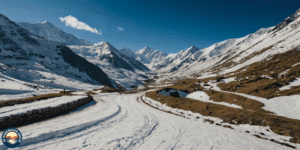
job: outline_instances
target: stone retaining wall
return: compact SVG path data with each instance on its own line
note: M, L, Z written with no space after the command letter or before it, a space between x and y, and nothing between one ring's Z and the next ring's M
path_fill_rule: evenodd
M62 104L56 107L50 107L38 109L31 110L21 114L10 115L10 116L0 118L0 130L3 130L12 127L17 127L36 122L51 118L68 113L69 112L75 110L80 107L84 105L93 101L94 101L93 97L89 95L88 96L88 97L76 100L68 103Z

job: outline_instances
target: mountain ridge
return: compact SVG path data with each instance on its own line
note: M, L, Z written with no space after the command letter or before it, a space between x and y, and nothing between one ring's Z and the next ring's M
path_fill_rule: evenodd
M53 25L52 23L45 21L46 22L31 24L32 23L23 22L17 23L18 25L32 33L39 36L51 41L57 42L68 45L93 45L93 44L83 39L79 39L77 38L73 35L69 33L64 32L63 30Z

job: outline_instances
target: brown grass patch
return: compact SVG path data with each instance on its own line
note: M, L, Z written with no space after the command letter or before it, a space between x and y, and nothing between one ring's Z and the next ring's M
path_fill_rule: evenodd
M195 92L193 91L203 90L204 88L199 84L197 84L201 82L201 81L197 79L184 79L179 81L178 80L177 84L170 86L169 86L166 88L170 88L178 90L184 91L188 93Z
M228 77L237 77L238 81L231 82L227 84L219 84L219 87L223 90L239 92L266 98L269 98L281 96L287 96L296 94L300 94L300 86L293 87L289 90L280 91L279 88L283 86L287 85L295 79L295 78L300 77L300 65L292 66L299 62L300 56L300 51L297 51L298 47L286 52L281 54L277 54L271 57L270 60L255 63L247 67L246 71L240 72L243 68L234 72L238 74L236 74ZM279 74L287 70L290 69L285 75L279 77ZM272 79L261 77L263 75L267 75L273 78ZM246 77L250 77L247 80Z
M204 119L204 122L210 122L211 125L212 123L213 125L214 121L209 119Z
M97 93L91 91L87 91L89 92L86 92L86 94L92 95L96 95Z
M280 142L273 139L270 139L271 142L277 143L291 148L296 149L297 147L290 145L289 144Z
M264 104L258 101L241 96L233 94L227 93L211 90L207 91L203 91L210 97L210 100L212 100L216 102L226 102L230 104L234 104L242 107L243 109L248 110L252 110L256 112L259 112L273 114L272 112L267 111L263 109L261 109L264 105Z
M223 127L233 129L230 125L223 125Z
M41 100L49 99L50 98L59 97L67 95L69 96L72 95L71 92L72 91L68 92L61 91L60 93L56 93L40 95L27 98L17 99L12 100L8 100L0 101L0 109L1 107L12 106L16 104L21 104L33 102Z
M121 89L117 89L106 86L97 90L101 90L101 93L108 93L117 92L121 92L122 90Z
M158 92L160 91L155 91L151 92L147 92L146 96L170 107L184 110L191 111L194 113L199 113L204 116L209 116L216 117L221 119L225 122L232 124L246 124L264 126L270 126L271 130L277 134L282 135L294 137L289 141L295 143L300 143L300 130L299 126L300 124L300 120L292 119L280 116L272 115L271 112L261 110L262 104L260 103L255 103L255 101L244 99L244 105L243 103L239 104L243 107L250 109L255 111L250 111L229 107L223 105L213 104L186 98L180 98L169 96L159 95ZM215 92L216 93L211 93L221 97L221 93ZM223 97L224 98L231 95L234 96L236 95L232 94L227 95L227 92ZM253 105L256 107L248 106L245 103L248 103L248 105Z

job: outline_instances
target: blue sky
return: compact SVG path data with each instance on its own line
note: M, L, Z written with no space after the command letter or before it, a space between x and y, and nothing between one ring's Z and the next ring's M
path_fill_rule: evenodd
M109 42L118 49L126 47L132 50L137 50L146 46L163 51L167 53L175 53L194 45L200 48L204 48L221 41L231 38L238 38L254 32L259 29L274 26L276 25L300 8L300 0L270 0L266 1L258 0L245 1L237 0L226 1L222 0L194 0L192 1L184 0L163 1L159 0L77 0L61 1L57 0L46 1L20 0L0 0L0 13L6 16L13 21L34 23L47 21L62 29L66 32L74 35L78 38L84 39L94 43L105 41ZM90 27L89 31L77 29L66 25L66 21L59 20L70 15Z

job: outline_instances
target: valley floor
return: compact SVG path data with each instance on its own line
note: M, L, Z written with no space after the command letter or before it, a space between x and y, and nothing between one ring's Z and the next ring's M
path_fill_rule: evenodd
M188 118L186 118L156 109L143 102L140 98L145 93L131 94L104 93L93 96L97 103L78 111L65 115L34 124L24 126L17 128L23 133L23 141L18 149L35 149L39 150L48 149L54 150L77 149L97 150L130 149L146 150L175 149L181 150L192 149L196 150L205 149L216 149L214 150L229 149L251 149L255 150L260 149L280 150L285 149L291 149L291 148L266 140L260 139L244 132L241 132L220 126L216 126L197 118L193 115ZM7 148L0 143L0 150Z

